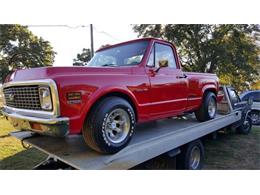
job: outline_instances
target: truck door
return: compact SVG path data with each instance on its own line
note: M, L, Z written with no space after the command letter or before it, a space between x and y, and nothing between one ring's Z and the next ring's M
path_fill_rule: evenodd
M150 92L150 96L151 102L150 106L151 110L151 118L161 118L178 114L180 114L185 111L187 104L187 94L188 82L186 77L183 73L177 61L177 56L174 48L170 44L160 43L154 43L147 65L146 70L149 76L151 85ZM158 70L160 63L166 63L166 67L161 68Z

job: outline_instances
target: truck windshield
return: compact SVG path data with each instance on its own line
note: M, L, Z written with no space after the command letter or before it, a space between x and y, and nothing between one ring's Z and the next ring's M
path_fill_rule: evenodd
M142 60L148 45L148 41L139 41L131 43L117 46L103 50L97 52L94 56L86 66L94 67L111 66L126 66L135 65L139 64Z

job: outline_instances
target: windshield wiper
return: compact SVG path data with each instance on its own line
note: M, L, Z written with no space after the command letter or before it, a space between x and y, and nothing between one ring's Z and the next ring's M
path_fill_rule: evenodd
M119 66L115 64L102 64L104 65L100 65L103 66Z

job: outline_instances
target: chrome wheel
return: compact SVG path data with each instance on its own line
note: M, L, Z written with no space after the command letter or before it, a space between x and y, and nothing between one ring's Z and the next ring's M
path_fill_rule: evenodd
M251 112L251 117L253 126L254 125L256 125L260 123L260 117L259 113L254 111L255 112Z
M216 102L214 98L212 98L209 100L208 107L208 113L210 117L210 118L214 118L214 117L216 113Z
M115 144L120 143L126 139L128 134L130 130L130 119L129 115L124 109L118 108L109 113L108 117L106 118L105 125L105 134L108 140L113 143Z
M191 170L195 170L198 169L198 168L200 164L201 159L200 150L198 146L194 146L191 151L190 159L189 164Z

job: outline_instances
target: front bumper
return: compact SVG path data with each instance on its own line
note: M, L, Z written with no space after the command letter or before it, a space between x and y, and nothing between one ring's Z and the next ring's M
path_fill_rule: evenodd
M14 127L19 130L29 130L40 134L52 136L62 137L66 136L69 132L69 119L66 117L46 118L35 117L22 115L18 113L4 108L2 111L3 114Z

